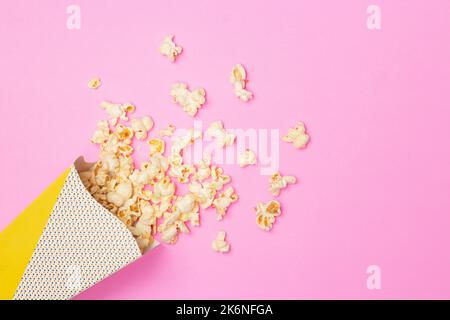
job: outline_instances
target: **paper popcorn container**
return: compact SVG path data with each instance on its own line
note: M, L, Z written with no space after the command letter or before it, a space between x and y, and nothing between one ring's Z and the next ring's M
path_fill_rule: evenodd
M141 252L134 237L123 223L95 200L83 185L78 173L90 166L81 157L62 174L0 234L0 299L69 299L142 256ZM153 249L157 245L156 241L149 249Z

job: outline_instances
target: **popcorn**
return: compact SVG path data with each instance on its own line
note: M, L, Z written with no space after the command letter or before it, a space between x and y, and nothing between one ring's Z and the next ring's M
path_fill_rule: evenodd
M165 150L165 143L164 141L160 139L155 138L150 140L149 139L148 143L150 147L150 156L152 156L155 154L163 154Z
M211 179L212 179L211 183L211 187L212 187L217 191L221 190L225 184L229 183L231 180L231 178L223 173L223 169L215 165L214 164L211 168Z
M246 72L244 68L241 64L236 64L233 68L230 77L230 82L233 84L234 88L235 95L240 99L245 102L249 101L253 96L253 94L249 91L245 89L246 85Z
M147 134L153 127L153 121L151 117L145 116L145 117L138 119L133 119L131 123L131 127L135 133L136 138L140 140L143 140L147 138Z
M216 189L212 188L210 184L202 184L198 182L195 181L190 184L188 188L191 193L195 196L195 199L199 204L202 209L206 209L210 207L212 204L214 200L214 198L216 194Z
M120 142L121 141L122 141L127 144L131 143L131 140L134 134L133 130L132 129L121 124L118 124L115 133Z
M166 203L171 200L175 193L175 185L168 176L164 176L163 178L154 184L154 189L152 197L152 201L156 203L166 202Z
M256 221L257 225L263 230L267 231L271 230L276 219L281 213L281 207L279 202L274 200L270 200L267 204L259 203L255 209L257 214Z
M172 87L170 94L171 94L174 103L179 104L187 114L193 117L197 114L198 110L204 105L206 101L205 97L206 93L203 88L198 88L194 90L190 91L185 83L175 83Z
M183 196L178 197L173 207L173 212L166 212L164 215L164 222L158 226L158 231L162 233L161 240L167 243L172 244L176 242L178 236L178 232L189 233L189 230L185 224L188 220L193 226L199 226L199 217L198 213L199 207L195 200L195 196L191 194L188 194Z
M169 156L164 156L165 142L159 138L151 138L148 142L150 150L148 159L136 167L132 157L134 149L132 145L134 135L139 140L145 139L154 124L150 116L131 120L130 128L118 120L128 121L127 113L135 110L132 104L114 104L104 101L101 106L109 114L109 120L99 121L91 140L100 147L99 160L88 170L79 172L81 180L94 199L122 221L132 233L141 251L145 252L152 244L158 236L161 241L172 244L176 242L180 233L190 233L189 226L200 226L200 211L212 206L217 210L218 219L222 219L230 205L238 199L232 187L228 187L224 192L218 194L232 179L219 167L212 164L210 155L206 154L201 162L195 165L183 163L183 151L197 140L202 138L202 131L191 128L183 135L173 137ZM220 138L225 134L224 145L234 140L233 135L226 133L220 121L213 134ZM188 183L188 194L178 195L176 183ZM161 132L163 136L173 134L176 128L169 125L166 132Z
M256 158L256 154L252 151L249 149L248 149L240 155L239 160L238 162L240 167L245 167L249 165L255 165L257 161Z
M159 50L161 54L165 56L172 62L174 62L176 58L182 51L182 47L176 45L173 41L174 36L173 35L169 35L165 37L163 42L160 46Z
M238 200L238 196L237 195L232 187L229 187L213 201L213 205L216 209L217 216L217 220L222 220L227 210L230 205Z
M115 205L115 206L120 207L124 204L126 200L127 200L131 197L132 193L132 187L131 183L122 183L117 186L115 191L108 192L107 196L107 200Z
M192 165L184 164L180 164L178 165L172 164L169 173L170 176L177 179L179 183L187 183L189 180L189 178L194 171L194 169Z
M306 131L304 123L300 122L298 122L296 126L293 128L289 128L288 133L287 135L282 137L282 140L289 143L293 143L295 147L295 148L299 149L300 148L304 148L308 142L310 138Z
M174 125L169 124L167 128L159 131L159 135L161 138L166 136L170 137L173 136L174 133L176 129Z
M203 159L202 160L197 166L196 171L193 176L193 180L195 180L201 182L210 177L211 173L211 157L208 155L204 155Z
M223 253L227 253L230 249L230 245L229 244L225 239L226 235L225 231L220 231L217 235L215 240L212 243L212 249L217 252Z
M297 179L293 176L283 176L278 172L276 172L270 177L269 182L270 186L270 190L273 196L277 196L279 195L281 190L287 187L288 184L295 184Z
M108 140L108 138L110 134L110 129L108 123L109 122L102 120L104 121L99 121L97 124L97 128L94 133L91 139L91 142L97 144L101 144Z
M155 211L152 205L148 202L142 201L140 209L141 215L135 224L131 229L133 235L137 237L142 237L145 239L150 234L150 231L154 230L156 226L156 221Z
M212 123L206 132L207 136L212 137L216 139L217 147L222 149L225 145L226 146L234 144L236 137L234 134L229 133L228 134L224 128L223 124L220 120Z
M100 78L95 78L91 79L88 83L88 87L91 89L98 89L101 85L102 83Z
M111 125L115 126L117 123L119 119L124 121L128 121L127 113L131 113L135 111L135 106L129 103L122 104L118 104L112 103L106 101L102 101L100 105L108 114L110 117L110 121Z

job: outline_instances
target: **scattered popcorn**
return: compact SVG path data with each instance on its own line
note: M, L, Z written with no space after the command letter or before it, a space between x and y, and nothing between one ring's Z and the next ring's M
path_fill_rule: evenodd
M166 136L169 137L173 136L174 133L176 129L174 125L169 124L167 128L159 131L159 135L161 138Z
M185 83L175 83L172 87L171 91L171 95L174 103L179 104L187 114L193 117L197 114L198 110L204 105L206 101L205 97L206 93L203 88L198 88L194 90L190 91Z
M308 142L310 138L306 131L304 123L300 122L298 122L295 128L289 128L288 133L287 135L282 137L282 140L289 143L293 143L296 149L297 148L304 148Z
M101 85L102 83L100 78L95 78L91 79L88 83L88 87L91 89L98 89Z
M227 132L224 128L223 124L220 120L212 123L206 132L207 136L212 137L216 139L217 147L220 148L234 144L236 137L235 135Z
M125 224L135 238L140 250L144 252L153 245L155 237L168 244L175 244L180 233L190 233L189 226L200 226L200 211L212 206L217 210L218 219L222 218L230 205L239 198L232 187L228 187L223 193L217 194L232 180L220 167L212 164L210 155L205 155L200 164L184 164L182 155L185 148L202 138L202 131L191 128L185 134L171 138L170 154L164 157L165 141L159 138L151 138L148 142L150 150L148 159L135 166L132 156L134 149L132 145L134 135L136 138L135 143L146 138L153 125L153 120L149 117L131 120L130 127L118 122L128 120L127 113L135 110L132 104L114 104L104 101L101 106L109 114L110 121L105 120L99 121L91 140L100 147L99 160L88 169L79 172L80 179L95 200L107 209ZM184 194L178 191L176 183L186 183L188 192ZM168 126L170 135L176 129Z
M245 102L249 101L253 96L253 94L249 91L245 89L246 85L246 72L244 68L241 64L236 64L233 68L230 77L230 82L233 84L234 88L235 95L240 99Z
M216 209L217 216L217 220L222 220L227 210L230 205L238 200L238 196L237 195L232 187L229 187L213 201L213 205Z
M268 231L272 228L277 216L281 215L281 210L280 203L274 200L270 200L267 204L259 203L255 209L257 214L256 221L257 225L263 230Z
M100 106L104 109L110 117L110 122L112 126L116 125L119 119L124 121L128 121L127 113L131 113L135 111L135 106L131 104L127 103L123 104L119 104L111 103L106 101L102 101Z
M239 162L240 167L245 167L249 165L255 165L257 161L256 158L256 154L252 151L248 149L240 155L239 159L238 163Z
M166 128L159 131L159 138L152 138L148 140L149 150L148 159L136 166L132 157L134 150L132 143L147 139L149 132L153 127L153 119L148 116L131 120L129 127L123 123L129 120L128 116L135 111L135 105L128 103L112 103L104 100L100 105L107 113L108 120L99 121L90 141L100 146L99 160L86 170L79 172L80 179L94 199L124 223L133 235L141 251L145 252L157 239L170 244L177 242L180 233L189 234L191 227L200 226L200 215L203 210L211 207L215 209L218 220L222 220L232 204L239 199L232 186L225 186L231 182L231 177L225 174L222 168L212 163L211 156L206 153L199 164L188 164L183 162L183 153L186 148L203 138L203 131L192 128L183 135L175 134L176 128L170 124ZM178 104L189 116L194 117L206 102L206 92L202 87L190 91L186 83L176 83L172 85L170 94L174 103ZM259 203L256 207L256 223L262 230L269 231L282 211L279 201L272 200L267 203ZM236 96L245 102L253 98L253 94L246 89L247 78L246 71L240 63L233 67L230 77ZM233 145L236 139L236 135L226 131L221 120L212 123L206 131L207 136L215 139L218 148ZM295 128L289 128L288 133L282 140L293 144L297 148L304 148L309 141L309 137L302 122L298 122ZM271 193L275 197L290 184L296 183L296 178L292 176L283 176L277 171L269 179ZM166 37L158 50L173 63L183 49L174 43L172 35ZM213 251L225 253L231 250L224 231L220 231L212 244ZM238 160L240 167L257 164L256 154L248 148L240 155ZM89 89L98 89L101 85L101 79L95 78L88 82ZM167 151L163 137L173 137ZM179 189L179 184L186 184L184 192Z
M138 119L133 119L131 122L131 128L134 130L136 138L140 140L143 140L147 138L147 134L153 127L153 121L151 117L145 116L145 117Z
M176 45L173 41L174 36L173 35L169 35L164 38L163 42L160 46L159 50L161 54L165 56L172 62L174 62L176 58L182 51L182 47Z
M287 187L288 184L295 184L297 179L293 176L283 176L278 172L276 172L270 177L269 182L270 186L270 190L273 196L277 196L279 195L281 190Z
M217 236L215 240L212 243L212 247L214 251L222 253L226 253L230 250L230 246L228 242L225 240L226 234L224 231L220 231Z

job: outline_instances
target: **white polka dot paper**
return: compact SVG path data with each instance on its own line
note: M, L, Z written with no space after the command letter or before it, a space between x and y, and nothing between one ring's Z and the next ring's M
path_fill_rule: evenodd
M72 166L70 172L60 193L49 219L15 293L14 299L69 299L127 265L140 257L141 253L135 240L124 224L93 199L80 180L77 170Z

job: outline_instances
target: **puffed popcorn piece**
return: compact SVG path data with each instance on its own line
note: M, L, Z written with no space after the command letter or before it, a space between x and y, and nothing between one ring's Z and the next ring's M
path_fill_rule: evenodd
M281 207L279 201L272 200L267 203L259 203L255 209L256 211L256 222L259 227L264 230L267 231L271 230L276 219L281 213Z
M144 252L153 244L154 240L154 239L150 233L145 233L136 238L136 241L142 253L146 253Z
M159 131L159 135L161 138L164 137L169 137L173 136L174 133L176 129L174 125L170 124L169 124L166 129L163 129Z
M225 184L228 184L231 180L230 176L229 176L225 174L224 173L223 169L215 165L214 164L211 168L211 181L210 183L212 188L213 188L217 191L221 190Z
M199 216L198 214L199 206L196 201L194 195L190 194L186 194L177 198L173 207L173 212L164 212L164 221L158 226L158 230L161 234L161 240L165 242L170 244L174 244L177 240L179 231L185 233L189 233L189 230L185 224L188 220L193 226L199 226Z
M206 209L210 207L212 204L214 200L216 193L216 189L212 188L210 184L202 184L199 182L195 181L190 183L188 188L191 193L195 196L195 199L199 204L202 209Z
M137 139L139 140L143 140L147 138L148 131L150 131L153 127L153 121L151 117L145 116L139 119L133 119L131 122L131 127L133 130Z
M244 68L241 64L236 64L233 68L230 77L230 82L233 84L234 88L235 95L240 99L245 102L249 101L253 96L252 92L249 91L245 89L247 80L246 79L246 72Z
M249 165L255 165L257 161L256 158L256 154L252 151L249 149L248 149L242 153L239 158L238 162L240 167L245 167Z
M174 35L169 35L164 38L163 42L160 46L159 50L161 54L165 56L172 62L174 62L176 58L182 51L182 47L176 45L173 41Z
M224 146L228 146L234 144L236 137L236 135L227 132L224 128L222 121L218 120L218 121L213 122L209 127L206 132L207 137L208 136L216 139L216 143L218 148L223 148Z
M130 144L133 137L134 133L132 129L121 124L117 125L115 133L119 140L120 141L122 141L127 144ZM120 146L119 144L118 147Z
M187 84L183 83L174 83L170 93L172 97L173 102L181 106L186 113L192 117L196 115L199 109L205 104L206 100L205 95L207 94L203 88L198 88L191 91L188 88Z
M94 90L98 89L101 85L102 83L100 78L95 78L91 79L88 83L88 87L91 89L95 89Z
M130 230L134 236L139 237L147 234L151 234L153 229L156 227L156 220L155 211L151 204L147 202L142 202L140 209L140 216L135 224Z
M210 177L211 173L211 159L210 155L205 154L203 157L202 161L197 165L196 170L192 178L193 180L201 182L205 180Z
M156 154L163 154L165 150L165 143L162 139L154 138L152 140L151 138L148 142L150 149L150 156L152 156Z
M229 244L225 239L226 235L225 231L220 231L217 235L215 240L212 243L212 249L217 252L223 253L227 253L230 249L230 245Z
M273 196L278 196L280 193L282 189L286 188L288 184L295 184L297 179L293 176L282 176L279 172L275 172L269 179L270 190Z
M132 193L132 187L131 183L122 183L117 186L115 191L108 192L107 196L107 200L115 205L115 206L120 207L124 204L126 200L127 200L131 197Z
M189 178L195 171L194 167L191 165L187 164L183 164L175 165L172 163L169 171L169 175L172 177L177 179L179 183L183 184L189 182Z
M213 205L216 210L216 214L217 220L222 220L228 209L230 205L238 200L238 196L234 191L233 187L228 187L225 191L218 196L213 202Z
M175 193L176 188L175 185L168 176L164 176L163 178L154 184L153 192L152 197L152 201L156 203L164 202L168 200L171 200Z
M100 105L107 113L109 116L111 125L115 126L117 123L119 119L124 121L128 121L127 113L131 113L134 112L135 108L134 104L128 103L120 104L108 102L109 101L103 101Z
M289 143L293 143L293 144L297 149L304 148L307 144L310 138L308 134L306 133L306 129L304 123L300 122L298 122L296 126L294 128L290 128L288 129L288 133L287 135L282 137L282 140Z
M108 122L104 120L97 122L97 127L91 139L91 142L97 144L101 144L107 141L109 137L110 133L110 130Z

